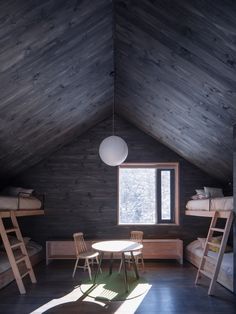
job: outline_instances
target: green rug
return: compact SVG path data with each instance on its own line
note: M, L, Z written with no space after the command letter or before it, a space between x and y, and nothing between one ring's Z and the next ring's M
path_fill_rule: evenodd
M104 301L122 301L135 298L140 296L148 291L150 286L145 279L141 276L138 281L133 272L128 272L128 277L129 291L127 292L125 291L125 287L123 273L114 272L111 276L107 272L98 275L95 285L90 281L85 282L81 284L80 288L83 293L97 300Z

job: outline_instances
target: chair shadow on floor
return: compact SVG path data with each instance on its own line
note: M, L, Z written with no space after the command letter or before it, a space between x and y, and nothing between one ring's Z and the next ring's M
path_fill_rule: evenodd
M145 293L150 286L145 279L146 278L141 277L137 280L133 271L128 271L128 280L129 290L127 293L126 290L123 274L118 272L114 272L110 275L106 273L107 274L100 274L97 279L95 284L90 281L86 281L81 284L80 289L81 287L81 292L97 300L114 301L122 301L131 299L139 296Z

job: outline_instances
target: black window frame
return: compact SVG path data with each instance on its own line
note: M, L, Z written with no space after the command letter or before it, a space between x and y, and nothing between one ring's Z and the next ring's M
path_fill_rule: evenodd
M156 193L157 201L156 199L157 220L157 224L162 223L174 223L175 219L175 189L176 191L175 184L175 170L173 169L167 169L169 168L162 169L158 168L156 171L156 177L157 175L156 183L157 181L156 189ZM170 171L170 182L171 188L170 186L171 193L171 197L170 201L171 205L170 213L171 217L170 219L163 219L162 216L161 204L162 202L161 183L161 175L162 171Z

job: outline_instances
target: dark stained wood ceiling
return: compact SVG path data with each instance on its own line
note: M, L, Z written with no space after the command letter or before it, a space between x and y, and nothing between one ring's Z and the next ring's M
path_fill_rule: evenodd
M11 176L34 164L95 124L111 114L111 102L113 98L113 90L114 80L110 74L113 68L112 13L112 5L110 1L104 0L97 1L47 0L32 1L28 0L0 1L0 146L0 153L1 175Z
M115 62L117 70L116 91L116 101L119 113L140 128L162 142L184 157L208 172L222 179L226 180L232 178L232 126L236 121L236 1L176 0L152 0L126 1L116 0L116 57Z
M204 170L223 180L230 180L232 176L232 160L233 156L232 141L232 126L236 121L236 1L230 0L115 0L115 40L113 46L113 17L111 0L1 0L0 6L0 178L13 176L41 160L110 115L114 94L117 113ZM114 70L115 72L115 94L114 93Z

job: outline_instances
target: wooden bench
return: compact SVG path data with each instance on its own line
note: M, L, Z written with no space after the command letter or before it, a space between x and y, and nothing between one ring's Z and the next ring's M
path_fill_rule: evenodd
M143 255L144 259L177 259L181 265L183 262L183 241L179 239L143 239ZM51 260L60 259L75 259L75 249L73 240L51 240L46 242L46 262L47 266ZM95 242L99 242L100 240L91 240L85 242L88 248ZM118 255L113 258L121 258Z

